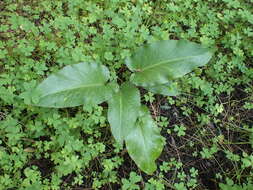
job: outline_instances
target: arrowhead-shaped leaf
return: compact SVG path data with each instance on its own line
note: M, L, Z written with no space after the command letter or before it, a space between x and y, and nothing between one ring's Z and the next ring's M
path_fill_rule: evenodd
M169 82L168 83L159 85L145 87L145 89L146 89L156 94L161 94L167 96L176 96L180 94L180 91L176 84L177 83Z
M166 41L162 41L149 44L145 45L137 50L135 54L131 57L126 60L126 64L130 70L134 72L131 77L131 81L135 84L145 87L150 86L154 86L160 84L164 84L174 79L182 76L190 72L197 67L205 65L211 59L212 53L206 48L198 44L191 42L183 40L170 40Z
M35 90L36 93L39 94L38 99L36 106L61 108L68 107L78 106L83 104L87 104L92 105L101 103L107 100L112 96L114 88L113 84L105 85L109 79L109 70L104 66L100 65L96 63L80 63L65 67L56 73L51 75L40 84L38 86Z
M160 134L159 128L157 127L150 114L147 107L143 106L142 106L140 111L138 121L137 119L136 125L131 132L126 138L126 145L128 152L130 156L135 162L139 168L148 174L152 174L156 169L156 165L155 161L159 156L161 153L163 149L164 143L164 139Z
M115 94L113 96L108 102L109 107L108 112L108 119L111 126L111 130L113 135L117 141L117 142L122 143L125 138L133 129L139 113L140 107L140 97L139 90L135 87L128 83L126 83L122 85L120 90Z

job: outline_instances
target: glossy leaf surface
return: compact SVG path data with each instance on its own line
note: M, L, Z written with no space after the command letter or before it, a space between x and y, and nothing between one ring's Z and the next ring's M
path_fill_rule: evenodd
M145 89L146 89L156 94L161 94L167 96L176 96L180 94L180 91L178 87L175 83L171 82L167 82L169 83L158 85L145 87Z
M115 85L111 84L105 85L109 79L109 70L104 66L94 63L80 63L65 67L56 73L51 75L40 84L38 86L35 90L39 96L36 106L60 108L77 106L84 104L92 105L101 103L107 100L112 96Z
M140 108L140 94L138 89L134 86L128 83L126 83L122 85L120 90L115 94L113 96L108 102L109 107L108 112L108 119L111 126L111 130L113 135L117 141L117 142L122 143L126 136L132 131L135 126L136 119L137 119Z
M130 156L135 162L141 170L142 170L148 174L152 174L156 169L156 165L155 161L159 156L161 153L163 149L164 143L164 138L160 135L160 131L158 127L157 127L150 114L147 107L143 106L142 105L139 115L139 117L136 123L136 126L126 138L126 145L128 152Z
M150 86L154 86L160 84L164 84L174 79L182 76L190 72L196 68L205 65L210 60L212 55L210 51L202 46L198 44L191 42L183 40L169 40L167 41L161 41L150 44L145 45L137 50L135 54L131 57L126 60L126 64L130 70L134 72L131 77L131 81L135 84L145 87Z

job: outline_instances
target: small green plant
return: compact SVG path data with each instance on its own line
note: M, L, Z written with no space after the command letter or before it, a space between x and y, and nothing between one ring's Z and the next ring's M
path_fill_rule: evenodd
M173 80L182 76L201 66L207 64L212 55L208 49L198 44L182 40L167 40L145 45L141 47L130 57L126 58L125 64L132 73L129 80L119 86L115 79L111 79L109 70L106 66L93 62L87 62L70 65L65 67L58 72L51 75L35 88L32 92L31 100L33 105L44 107L61 108L72 107L82 105L88 106L88 108L104 102L108 102L108 120L110 124L112 133L117 142L121 144L125 142L129 155L133 159L140 169L149 174L153 173L156 169L155 161L162 152L165 141L161 135L159 129L151 116L147 107L141 104L141 98L137 85L151 92L170 96L174 96L178 94L178 90L172 84ZM107 60L111 58L112 54L105 54ZM149 97L148 101L151 101Z
M186 127L182 125L177 125L174 127L174 131L177 132L177 136L180 136L178 137L183 136L187 133L185 133Z
M131 172L130 175L129 179L122 178L124 179L122 179L123 187L122 185L122 190L136 190L140 189L138 185L135 184L139 182L143 179L141 177L134 172Z
M226 184L222 183L219 183L219 186L221 190L251 190L253 187L253 185L250 183L249 182L245 184L240 185L236 184L234 184L234 181L228 178L226 180Z

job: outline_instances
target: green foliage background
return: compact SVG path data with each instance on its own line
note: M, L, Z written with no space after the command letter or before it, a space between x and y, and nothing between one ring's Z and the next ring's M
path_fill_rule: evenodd
M63 0L59 1L5 0L0 2L0 190L19 189L23 190L42 189L117 189L218 189L220 182L232 186L235 182L240 190L244 187L239 184L246 183L248 189L253 179L252 175L253 157L252 149L253 141L253 69L252 65L253 51L253 0L159 0L155 1L139 0ZM50 109L27 106L30 100L30 91L48 74L65 66L82 61L94 61L105 64L115 78L127 69L123 65L125 59L131 52L144 43L167 39L184 39L216 47L216 52L208 66L200 69L177 82L184 84L182 95L174 99L143 92L144 97L142 101L147 104L162 129L162 133L167 139L167 144L161 157L158 161L159 170L151 177L141 173L128 156L124 148L115 143L111 135L104 105L91 108L85 106L71 109ZM130 76L124 75L117 80L122 80Z

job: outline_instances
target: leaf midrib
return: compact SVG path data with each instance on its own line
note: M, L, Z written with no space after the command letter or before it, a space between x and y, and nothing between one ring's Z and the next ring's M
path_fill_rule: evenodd
M146 138L144 134L144 130L143 125L142 127L139 123L139 128L142 138L142 143L144 146L144 154L145 154L147 158L149 158L149 154L147 152L148 149L146 143L144 142L147 142Z
M122 107L123 107L122 104L122 94L120 90L119 93L120 96L119 101L119 111L120 109L119 114L119 121L120 131L120 135L119 135L121 139L122 135L122 125L121 127L122 123L122 110L123 112Z
M165 64L172 62L180 61L186 59L191 58L202 55L200 54L201 55L188 56L181 58L177 58L169 60L161 61L157 63L146 67L140 70L140 72L142 72L146 70L148 70L160 65Z
M84 88L96 87L100 86L104 86L106 84L102 83L94 83L96 84L82 85L77 87L69 88L64 90L60 90L58 91L45 94L42 96L40 97L45 97L53 94L57 94L62 93L67 91L71 91Z

